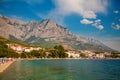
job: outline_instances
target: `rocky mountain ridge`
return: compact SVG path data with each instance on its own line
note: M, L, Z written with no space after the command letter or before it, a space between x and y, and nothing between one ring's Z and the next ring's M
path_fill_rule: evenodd
M66 28L62 27L62 26L57 24L53 21L48 19L43 20L40 22L34 21L26 22L20 21L22 20L11 19L4 16L0 16L0 36L1 36L8 39L14 38L14 40L18 40L28 43L28 44L44 46L46 46L44 47L57 44L61 44L65 46L67 47L65 48L72 49L82 49L99 50L111 50L111 49L100 42L100 41L90 38L83 37L75 35L72 33Z

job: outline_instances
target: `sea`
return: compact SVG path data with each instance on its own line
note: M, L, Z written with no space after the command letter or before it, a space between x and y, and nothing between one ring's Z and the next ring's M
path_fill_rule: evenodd
M9 66L4 72L0 73L0 80L120 80L120 60L116 60L112 59L108 60L102 60L84 59L50 59L52 60L46 59L39 59L37 60L20 60L16 61Z

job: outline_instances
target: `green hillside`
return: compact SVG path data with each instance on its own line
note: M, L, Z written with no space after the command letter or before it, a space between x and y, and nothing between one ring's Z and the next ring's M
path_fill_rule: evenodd
M60 45L56 46L55 45L53 49L46 49L42 50L44 49L38 50L34 50L30 52L24 52L24 51L20 53L17 53L6 45L8 44L12 44L10 43L15 44L17 44L24 47L32 47L23 43L11 41L4 38L0 37L0 59L1 57L5 57L10 58L8 57L13 58L20 58L18 57L23 58L44 58L42 57L46 58L44 57L51 58L63 58L67 57L67 53L66 55L64 48ZM45 51L46 52L49 52L51 54L46 55ZM43 43L45 42L43 41L42 41ZM50 46L49 44L48 46Z
M6 39L1 37L0 38L0 57L7 57L18 58L19 56L20 55L13 50L9 48L7 48L9 47L5 44L10 43L12 42Z

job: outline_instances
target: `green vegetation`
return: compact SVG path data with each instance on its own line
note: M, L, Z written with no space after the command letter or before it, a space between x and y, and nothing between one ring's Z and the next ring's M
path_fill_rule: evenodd
M6 45L9 43L13 43L18 44L22 46L26 46L23 44L24 45L14 42L10 41L1 37L0 38L0 57L6 57L17 58L21 57L22 58L64 58L68 56L65 52L65 48L64 50L63 46L59 45L57 45L53 48L55 49L48 49L34 50L30 52L27 52L17 53Z
M19 44L23 46L27 46L25 47L29 46L28 47L33 45L27 44L25 43L27 42L24 42L15 38L15 37L10 35L10 41L8 40L6 40L10 42L8 43L14 43Z
M40 52L35 50L28 53L29 52L22 52L21 54L21 58L42 58L44 56L41 56Z
M104 53L104 51L109 52L113 52L111 51L116 52L115 50L108 48L102 48L102 47L98 45L94 45L86 43L81 42L76 40L77 39L73 39L65 38L63 43L61 43L53 41L45 41L45 38L36 38L35 36L31 36L30 38L25 41L24 42L19 40L12 36L10 36L10 40L18 42L23 45L26 44L28 44L28 46L32 45L33 46L39 46L48 48L52 48L56 45L60 44L64 44L65 43L71 47L76 50L88 50L99 51L99 52L103 51Z
M103 52L107 51L105 52L110 52L114 50L110 49L106 49L108 48L103 49L101 46L88 44L89 43L79 43L76 45L70 45L76 50L91 50L101 52L102 51Z
M11 49L10 50L6 44L9 42L11 42L5 39L0 37L0 57L7 57L18 58L19 56L20 55Z
M110 56L113 58L120 58L120 53L114 53Z
M84 58L88 57L83 53L82 54L81 52L80 57Z
M44 57L45 59L46 55L44 50L38 50L40 51L34 50L30 52L22 52L20 57L23 58L43 58Z
M15 41L21 43L23 41L19 41L21 40L15 38L15 37L10 35L10 37L9 37L11 41Z
M45 41L44 38L34 39L34 41L35 42L31 43L32 42L34 37L31 37L31 38L25 41L25 43L30 44L34 46L39 46L48 48L52 48L56 45L58 44L58 43L50 41Z
M34 50L28 53L26 52L22 52L21 54L21 58L64 58L69 56L65 53L65 52L64 48L60 45L58 45L54 47L54 49L38 50L39 51L35 50Z
M59 58L64 58L69 56L65 53L65 48L64 50L63 46L59 45L57 46L55 46L54 49L56 49L58 53Z
M57 58L65 58L69 56L65 53L65 49L62 47L64 46L58 45L53 48L55 49L50 51L52 54L47 55L50 57Z
M22 53L18 53L13 50L9 47L8 48L7 44L17 44L24 47L31 47L31 46L24 44L16 42L10 41L4 38L0 37L0 57L6 57L10 58L8 57L15 58L64 58L68 57L68 54L65 53L66 51L63 47L62 45L57 45L52 48L45 48L47 49L43 48L42 50L42 48L39 50L34 50L30 52L24 52L24 49ZM110 58L108 57L115 58L120 58L120 53L113 53L110 55L105 55L106 59L107 57ZM81 52L80 57L84 58L88 58L87 57L83 52L82 54ZM105 52L101 50L101 53L100 51L96 51L95 54L99 54ZM44 40L40 39L43 41L43 45L44 43L47 44L46 46L50 44L45 43ZM71 58L74 56L70 56ZM82 47L81 45L80 47Z

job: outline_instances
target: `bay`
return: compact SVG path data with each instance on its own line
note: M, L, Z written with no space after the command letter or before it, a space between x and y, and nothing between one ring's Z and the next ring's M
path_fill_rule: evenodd
M20 60L15 62L2 73L0 73L0 80L120 80L120 60L94 60L80 59L76 60L72 59L68 60L64 59L60 59L56 60Z

